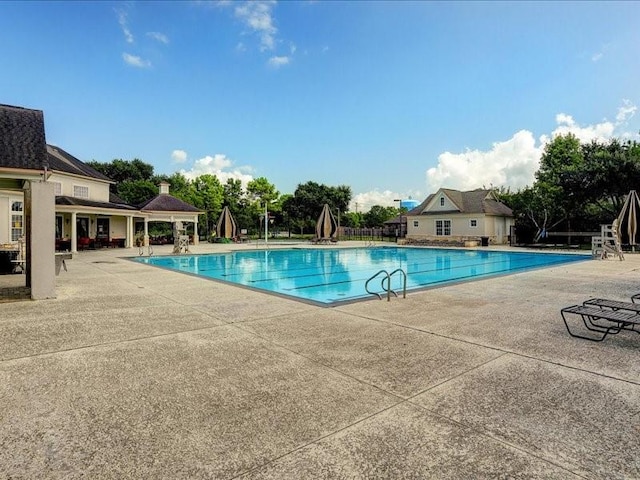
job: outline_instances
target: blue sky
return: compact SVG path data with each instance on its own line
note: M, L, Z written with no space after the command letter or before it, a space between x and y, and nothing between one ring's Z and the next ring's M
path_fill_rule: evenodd
M585 141L613 137L639 139L640 69L640 3L636 2L235 2L0 2L0 102L44 110L48 142L60 146L82 160L141 159L154 165L156 173L184 172L188 176L208 173L249 180L263 175L283 193L293 193L297 185L311 180L329 185L350 185L360 209L411 196L419 200L439 187L470 189L490 185L517 188L531 184L544 143L556 134L571 131Z

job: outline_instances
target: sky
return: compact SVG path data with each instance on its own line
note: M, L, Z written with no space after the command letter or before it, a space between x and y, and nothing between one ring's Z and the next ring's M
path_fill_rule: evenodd
M612 138L640 140L640 28L640 2L413 2L321 1L44 2L0 1L0 103L43 110L48 144L57 145L83 161L142 160L153 165L156 174L181 172L189 178L211 172L221 180L267 178L282 194L293 193L298 185L311 181L331 186L348 185L353 191L351 210L366 211L373 205L398 206L397 199L423 199L441 187L465 190L494 186L516 190L532 184L544 146L556 135L571 132L585 142Z

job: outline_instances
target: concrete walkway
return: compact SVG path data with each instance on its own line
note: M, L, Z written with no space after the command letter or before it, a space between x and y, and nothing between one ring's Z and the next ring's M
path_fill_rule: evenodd
M595 344L568 336L558 310L593 296L622 299L640 291L640 255L628 255L626 261L590 261L415 293L390 302L371 300L329 309L150 267L119 258L138 250L109 250L78 252L57 279L57 300L0 303L0 478L298 479L551 478L640 478L640 335L628 331ZM193 246L193 253L228 250L228 245Z

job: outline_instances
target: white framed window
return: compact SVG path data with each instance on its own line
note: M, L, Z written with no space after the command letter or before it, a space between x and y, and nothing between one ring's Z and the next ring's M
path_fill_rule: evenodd
M436 236L450 236L451 234L451 220L436 220L435 223Z
M417 228L419 225L419 221L415 220L417 221L413 221L413 226Z
M57 196L61 196L62 194L62 186L61 182L52 182L54 186L54 194Z
M23 201L13 201L11 204L10 226L11 236L11 241L18 241L23 235Z
M478 219L470 219L469 222L469 227L472 228L477 228L478 225L477 220Z
M445 205L445 201L444 197L440 197L440 206L444 206Z
M88 186L84 186L74 185L74 195L72 196L79 198L83 198L88 199L89 197L89 188Z

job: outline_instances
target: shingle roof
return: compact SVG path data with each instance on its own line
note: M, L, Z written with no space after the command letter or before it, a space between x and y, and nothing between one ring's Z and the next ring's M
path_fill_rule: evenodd
M57 146L47 145L47 153L49 164L49 169L53 171L58 171L66 173L89 177L105 181L114 182L103 174L97 171L88 165Z
M85 199L81 199L76 197L64 196L56 196L55 205L79 206L125 210L135 211L138 209L124 203L101 202L93 201Z
M438 191L443 192L459 209L451 212L447 212L440 210L424 212L426 207L436 194L431 194L419 205L406 214L412 216L421 215L438 215L455 212L464 213L482 213L490 215L507 216L513 216L512 210L504 204L492 198L491 191L482 189L467 191L461 191L443 188Z
M111 203L125 205L130 206L125 201L116 194L111 192L109 192L109 202Z
M138 206L139 210L147 212L154 211L166 212L168 211L179 212L186 212L201 213L202 211L191 205L170 195L171 194L162 193Z
M43 170L47 160L46 143L43 111L7 105L0 105L0 167L35 170Z

